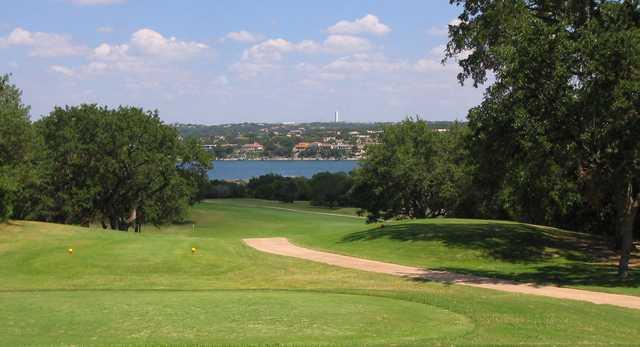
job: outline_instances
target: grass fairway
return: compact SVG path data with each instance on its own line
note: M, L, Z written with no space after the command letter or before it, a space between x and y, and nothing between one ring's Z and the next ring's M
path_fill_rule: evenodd
M443 309L407 301L358 295L284 291L177 291L168 293L160 291L134 292L120 291L28 293L14 293L3 307L8 314L2 319L14 323L6 333L4 343L15 346L27 340L37 344L83 344L89 341L102 344L138 343L142 341L148 344L176 344L188 342L219 344L273 344L284 341L296 344L348 343L357 344L424 343L433 338L458 336L473 330L473 324L465 317Z
M631 269L631 280L619 282L617 275L617 255L608 249L602 239L590 235L552 228L502 221L458 219L444 219L440 218L386 223L384 229L377 225L363 225L360 221L355 228L335 228L320 232L288 233L283 234L305 246L378 260L412 266L514 280L521 282L566 286L590 290L640 296L640 268ZM233 201L225 207L233 214L233 208L250 205L268 208L281 208L289 205L262 201ZM340 209L332 210L316 208L314 212L356 215L354 209ZM301 203L289 207L307 212L314 208ZM308 230L309 226L300 224L299 230ZM637 253L633 262L640 265ZM220 200L209 203L220 204Z
M284 236L306 246L401 263L514 275L540 272L541 267L587 265L581 246L567 248L571 234L506 223L440 220L425 222L391 223L381 230L365 224L361 219L316 213L352 214L352 210L330 211L302 205L286 206L303 212L274 209L283 205L265 202L236 200L207 202L194 207L192 215L196 230L188 223L158 230L148 227L142 235L31 222L14 222L0 227L0 345L88 345L223 344L227 343L248 344L410 345L519 344L633 344L640 340L640 311L473 288L412 281L394 277L339 268L257 252L239 241L246 237ZM493 228L525 228L523 233L549 233L561 239L560 244L534 245L543 255L516 260L492 253L479 237L465 246L443 230L468 230L459 237L471 237L470 233L496 233L494 244L500 245L505 233ZM637 283L620 286L574 282L570 285L584 285L592 289L638 293ZM427 234L408 241L398 237L407 234ZM74 248L74 255L67 254L68 248ZM443 231L429 237L434 229Z

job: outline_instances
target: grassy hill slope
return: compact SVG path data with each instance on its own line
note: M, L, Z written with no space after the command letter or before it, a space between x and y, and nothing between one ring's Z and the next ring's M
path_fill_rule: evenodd
M490 256L479 246L467 248L438 240L401 240L394 237L424 222L397 223L378 230L357 218L318 214L335 212L349 215L352 211L330 211L304 206L286 206L305 210L298 212L270 208L282 205L256 201L217 201L198 205L193 211L192 222L161 229L148 228L141 234L127 233L32 222L16 222L0 226L0 332L0 345L40 344L59 345L243 343L258 344L281 342L289 343L354 345L363 344L380 345L562 343L627 343L640 339L636 326L640 318L639 311L472 288L417 282L394 277L333 267L295 259L260 253L242 244L241 238L263 236L285 236L308 246L392 261L431 266L454 258L458 267L499 265L516 270L524 263ZM561 251L557 257L535 257L536 262L578 262ZM438 257L424 256L430 248ZM74 248L74 255L68 254L67 248Z

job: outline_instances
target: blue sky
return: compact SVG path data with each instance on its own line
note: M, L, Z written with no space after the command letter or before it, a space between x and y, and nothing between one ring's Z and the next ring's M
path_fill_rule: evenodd
M58 106L88 102L111 105L134 105L159 110L164 121L213 124L248 121L270 122L293 121L330 121L336 109L347 121L395 121L416 113L428 120L464 119L469 108L480 102L483 90L459 86L455 78L459 68L452 62L444 66L440 64L448 24L454 20L460 10L444 1L405 0L400 1L203 1L95 0L24 0L6 2L0 15L0 73L12 73L14 82L23 90L24 101L31 106L34 120Z

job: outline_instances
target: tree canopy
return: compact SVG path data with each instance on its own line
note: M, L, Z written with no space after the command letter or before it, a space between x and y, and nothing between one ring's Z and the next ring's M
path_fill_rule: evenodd
M86 225L98 221L106 228L126 230L133 225L138 229L142 223L158 224L183 219L186 206L194 202L197 189L205 179L211 162L209 157L195 141L182 140L175 129L162 123L157 113L133 107L121 107L114 109L93 105L82 105L73 107L57 108L34 124L34 129L41 141L39 148L40 153L37 170L41 173L41 180L33 192L35 203L24 217L56 222Z
M25 184L34 179L30 169L33 158L33 146L34 138L29 117L29 108L22 103L20 90L9 82L9 75L1 75L0 80L0 221L4 221L13 214L16 202L21 194Z
M462 6L458 24L450 26L450 41L447 47L447 57L458 59L462 70L458 77L461 83L469 79L476 85L492 80L481 105L470 111L469 121L475 152L486 187L493 198L518 201L525 211L518 211L536 221L548 221L575 209L576 205L586 204L592 211L592 219L599 220L599 225L614 225L621 246L620 275L626 277L633 236L633 226L640 206L640 143L638 139L640 128L640 4L637 0L613 1L557 1L527 0L511 1L451 0L453 4Z
M381 144L368 147L367 155L355 175L355 185L352 191L353 199L363 210L368 212L370 221L398 216L406 216L412 218L418 218L455 215L458 209L464 205L464 193L469 185L469 170L467 157L463 142L465 128L458 125L454 126L447 132L441 133L430 127L425 121L408 119L399 124L386 127L381 139Z

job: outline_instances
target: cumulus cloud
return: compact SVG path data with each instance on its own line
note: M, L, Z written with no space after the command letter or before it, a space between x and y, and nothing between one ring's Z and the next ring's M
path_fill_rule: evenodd
M429 50L427 55L423 58L418 60L414 65L414 69L419 72L447 71L453 72L458 70L457 64L451 62L443 64L442 61L445 55L446 45L439 45L434 47ZM460 55L457 59L461 58Z
M112 45L103 43L98 46L92 51L92 57L99 59L108 60L120 60L128 57L129 46L125 44L121 45Z
M332 53L348 53L365 51L369 50L373 48L373 44L367 40L363 38L355 36L347 35L330 35L324 42L324 48L327 52Z
M85 6L107 5L111 5L124 3L127 1L125 0L70 0L70 2L76 5Z
M251 60L260 62L271 61L277 61L282 60L284 54L292 52L312 53L321 49L320 45L313 41L309 40L305 40L298 43L293 43L281 38L276 39L270 39L246 49L243 53L242 60Z
M320 52L338 54L360 52L369 50L375 47L369 41L360 37L348 35L331 35L321 44L311 40L305 40L295 43L281 38L275 39L270 39L246 49L243 53L242 58L243 61L268 62L279 61L283 59L286 54L295 52L302 53L315 53Z
M228 39L236 42L243 43L254 43L260 40L261 39L261 35L252 33L244 30L239 31L235 32L230 32L225 35L225 39Z
M167 58L187 58L196 55L209 47L202 43L187 41L180 41L173 37L168 38L157 32L147 28L136 31L131 38L131 45L137 48L145 54L150 55L159 56Z
M205 44L188 41L181 41L173 37L168 38L157 32L145 28L134 32L128 42L123 44L115 44L103 43L91 50L86 55L88 63L73 68L56 65L51 66L50 70L61 74L67 77L84 78L109 72L123 72L128 74L152 76L157 73L173 69L173 63L179 60L193 57L209 47Z
M5 37L0 37L0 47L21 46L30 47L29 55L40 57L53 57L79 55L85 54L88 50L87 47L73 43L69 36L55 33L33 32L17 27Z
M362 34L367 33L380 36L388 34L391 30L391 28L381 22L377 16L370 14L368 14L361 18L351 21L341 20L326 30L331 34Z
M390 60L381 54L371 54L359 53L337 59L322 67L322 71L327 72L355 73L364 72L395 72L408 69L408 65L406 62Z

